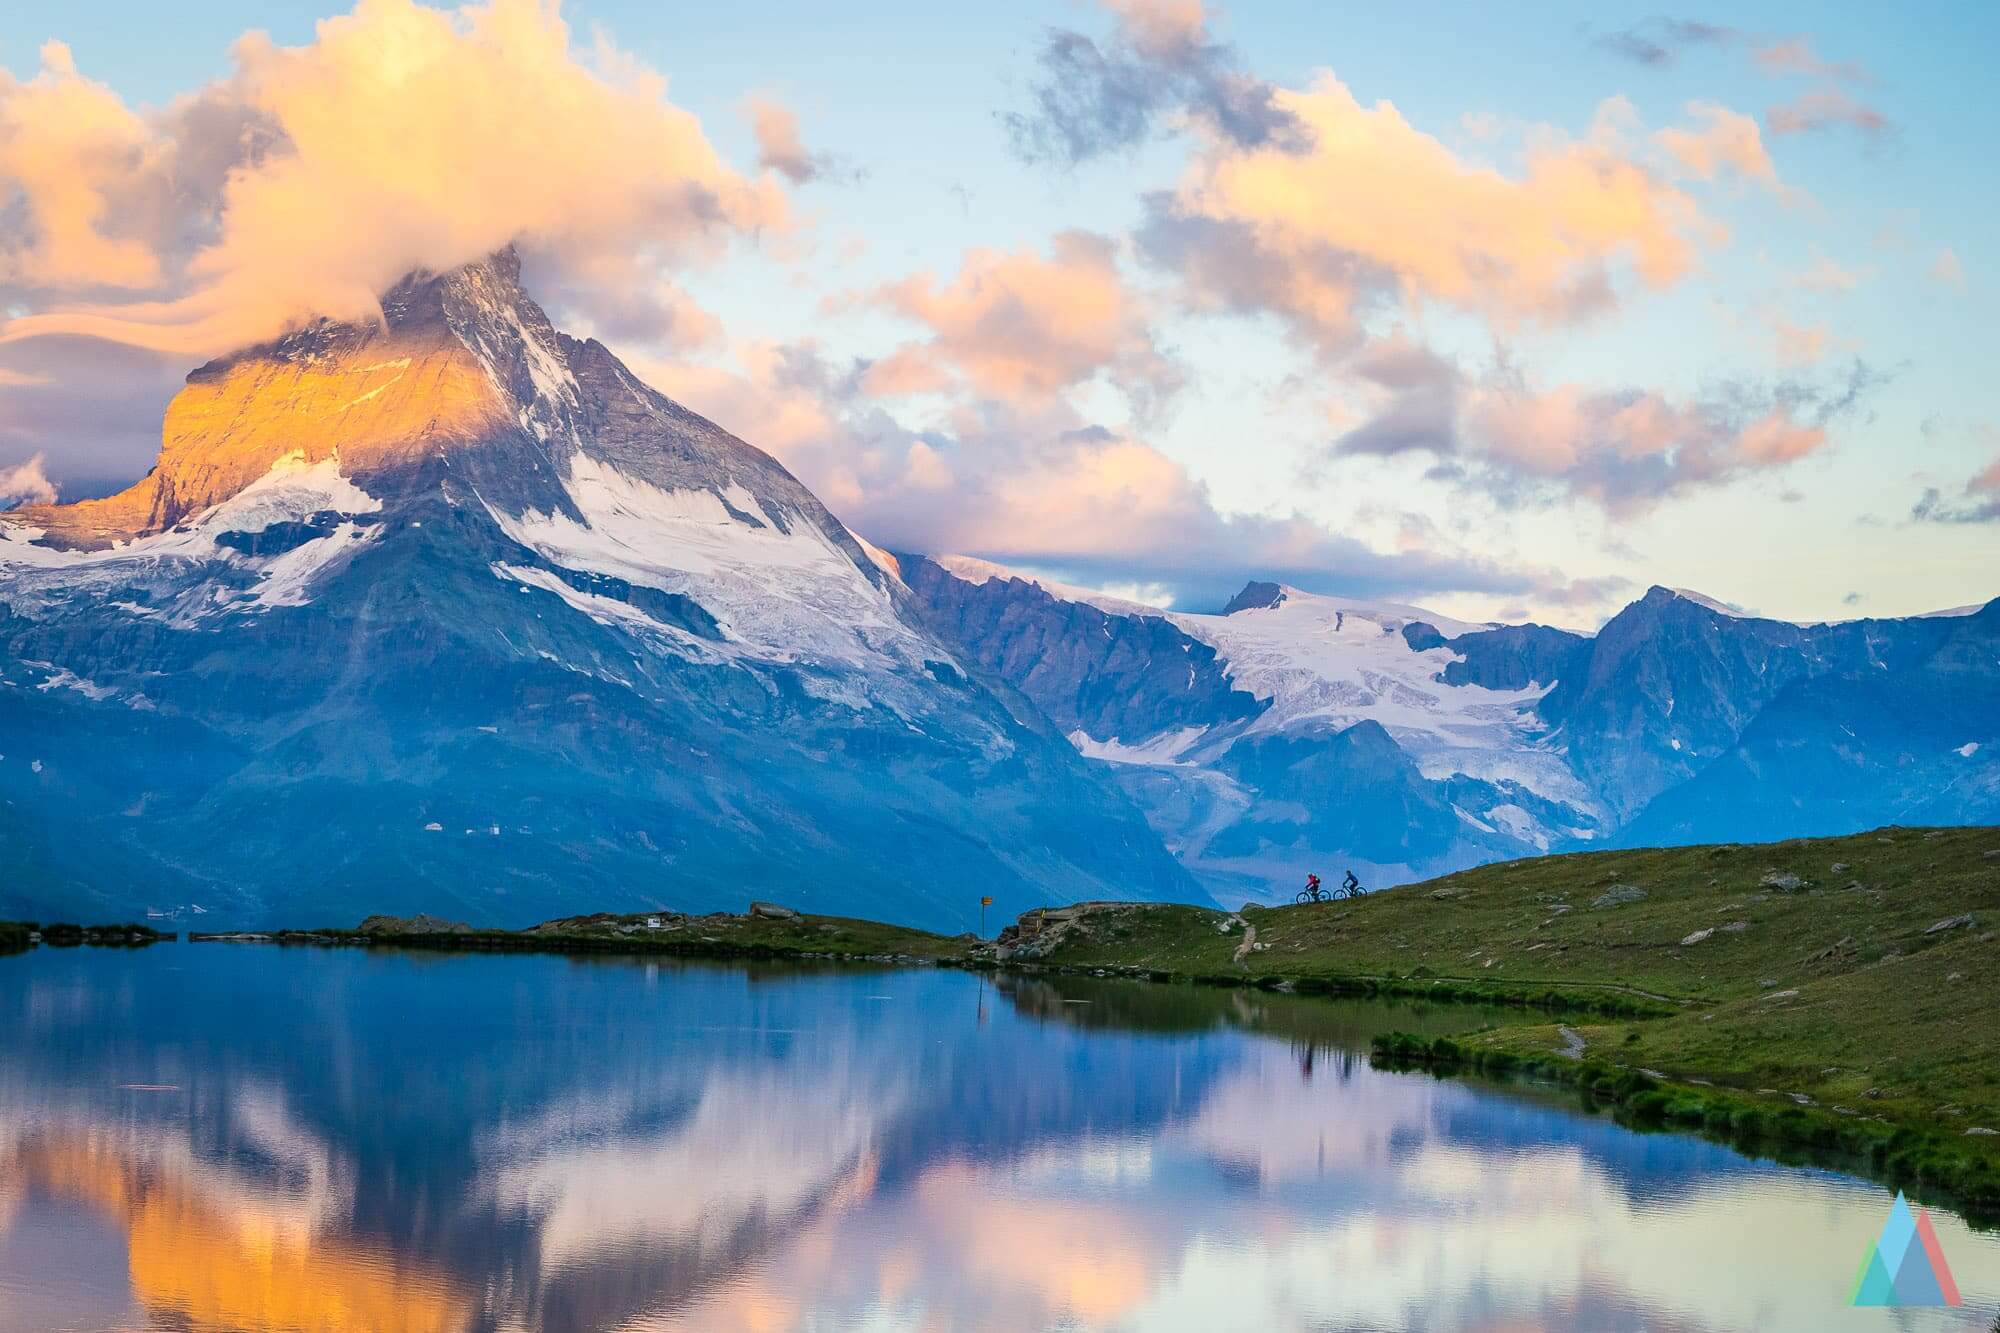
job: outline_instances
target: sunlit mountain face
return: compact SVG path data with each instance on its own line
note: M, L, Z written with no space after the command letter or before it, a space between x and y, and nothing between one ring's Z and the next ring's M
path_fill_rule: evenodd
M27 954L0 973L0 1013L19 1037L0 1052L0 1329L75 1323L213 1330L759 1329L843 1325L976 1328L1531 1327L1818 1328L1878 1228L1888 1195L1854 1180L1751 1162L1718 1145L1625 1131L1552 1092L1482 1088L1371 1070L1360 1050L1384 1026L1436 1031L1469 1015L1425 1006L1349 1006L1270 995L920 972L811 972L179 946L129 956L84 950ZM1933 1211L1969 1308L2000 1297L2000 1245ZM1726 1270L1731 1282L1687 1285L1685 1272Z

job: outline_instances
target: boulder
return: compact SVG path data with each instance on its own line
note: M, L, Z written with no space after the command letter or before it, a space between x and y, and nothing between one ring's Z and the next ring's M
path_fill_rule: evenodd
M1689 946L1701 943L1712 936L1715 932L1715 928L1706 928L1694 932L1683 938L1680 942L1682 946Z
M1647 891L1638 886L1629 884L1614 884L1592 902L1591 907L1599 909L1612 908L1645 900L1648 896Z
M1938 921L1927 927L1924 934L1931 935L1957 929L1970 928L1976 925L1976 920L1973 914L1965 913Z
M796 920L801 915L795 909L768 902L757 901L750 904L749 916L778 920Z
M1805 887L1805 881L1795 873L1767 870L1759 882L1759 887L1782 893L1797 893Z

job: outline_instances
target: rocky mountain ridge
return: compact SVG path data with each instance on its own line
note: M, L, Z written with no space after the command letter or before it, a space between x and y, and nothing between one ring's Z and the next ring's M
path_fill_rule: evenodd
M384 297L381 325L318 324L198 370L167 412L160 465L122 496L0 515L0 832L15 871L0 889L0 916L133 915L150 908L220 925L351 918L356 908L505 924L585 910L737 907L756 897L956 929L976 920L982 894L1011 910L1063 897L1200 895L1127 801L1010 688L983 684L919 620L913 595L778 462L653 391L600 345L559 335L523 289L507 253L447 274L415 276Z
M899 563L941 635L1034 698L1083 753L1111 767L1176 855L1223 901L1285 897L1307 870L1351 867L1379 887L1496 859L1597 846L1839 834L1890 822L1977 823L2000 819L2000 603L1930 616L1803 626L1748 616L1699 595L1656 586L1593 635L1536 625L1471 625L1411 607L1329 598L1254 580L1218 615L1172 613L1131 605L980 562L907 556ZM1108 692L1116 710L1088 706Z

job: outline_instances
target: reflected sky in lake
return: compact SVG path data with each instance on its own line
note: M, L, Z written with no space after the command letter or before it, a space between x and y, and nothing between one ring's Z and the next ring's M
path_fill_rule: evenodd
M1550 1091L1506 1090L1369 1070L1363 1053L1374 1030L1448 1031L1478 1017L1450 1007L1371 1006L1134 983L992 979L946 971L760 970L671 964L179 945L134 952L44 949L0 963L0 1261L0 1329L359 1330L1191 1329L1989 1329L2000 1309L2000 1240L1932 1210L1967 1306L1960 1311L1850 1311L1845 1303L1892 1196L1839 1174L1759 1163L1697 1138L1633 1134Z

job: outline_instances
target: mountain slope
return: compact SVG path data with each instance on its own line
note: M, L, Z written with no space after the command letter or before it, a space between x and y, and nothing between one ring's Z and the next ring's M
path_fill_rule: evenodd
M1906 824L2000 824L2000 688L1996 688L1996 666L2000 666L2000 602L1975 614L1898 623L1890 642L1922 652L1916 661L1843 666L1796 680L1777 693L1721 755L1687 781L1660 794L1619 835L1625 845L1670 844L1717 838L1761 839L1780 828L1789 836L1839 836L1876 826L1886 819Z
M1308 870L1336 874L1348 867L1377 887L1501 857L1525 855L1593 835L1600 825L1595 801L1552 746L1531 706L1555 680L1549 671L1588 640L1539 627L1495 631L1406 607L1315 596L1275 584L1251 583L1221 615L1171 614L957 557L900 556L899 565L939 634L1019 688L1063 728L1081 753L1107 763L1170 847L1213 894L1226 901L1290 898ZM1460 674L1468 660L1477 664L1475 680Z
M1991 619L1999 610L1803 626L1744 615L1698 594L1655 587L1591 636L1537 625L1469 625L1416 608L1324 597L1254 580L1218 615L1165 613L958 557L901 559L937 630L1031 695L1089 756L1109 763L1170 847L1222 900L1286 898L1307 871L1351 867L1378 887L1506 857L1587 847L1840 833L1893 821L1992 822L2000 783L2000 660Z
M1657 586L1602 626L1579 670L1551 691L1539 710L1565 740L1579 771L1622 821L1655 797L1694 776L1733 745L1758 715L1793 684L1831 674L1861 672L1894 678L1913 668L1953 632L1956 616L1804 625L1740 615L1696 596Z
M318 324L195 372L167 414L160 465L121 497L0 516L0 811L0 837L24 823L42 831L39 868L0 888L0 911L186 909L241 923L425 909L496 924L606 907L738 908L752 896L955 929L976 920L981 893L1005 909L1054 897L1199 896L1130 805L1032 710L979 684L918 621L910 592L777 462L645 387L601 345L560 336L520 287L517 264L505 254L441 277L415 277L385 298L381 327Z

